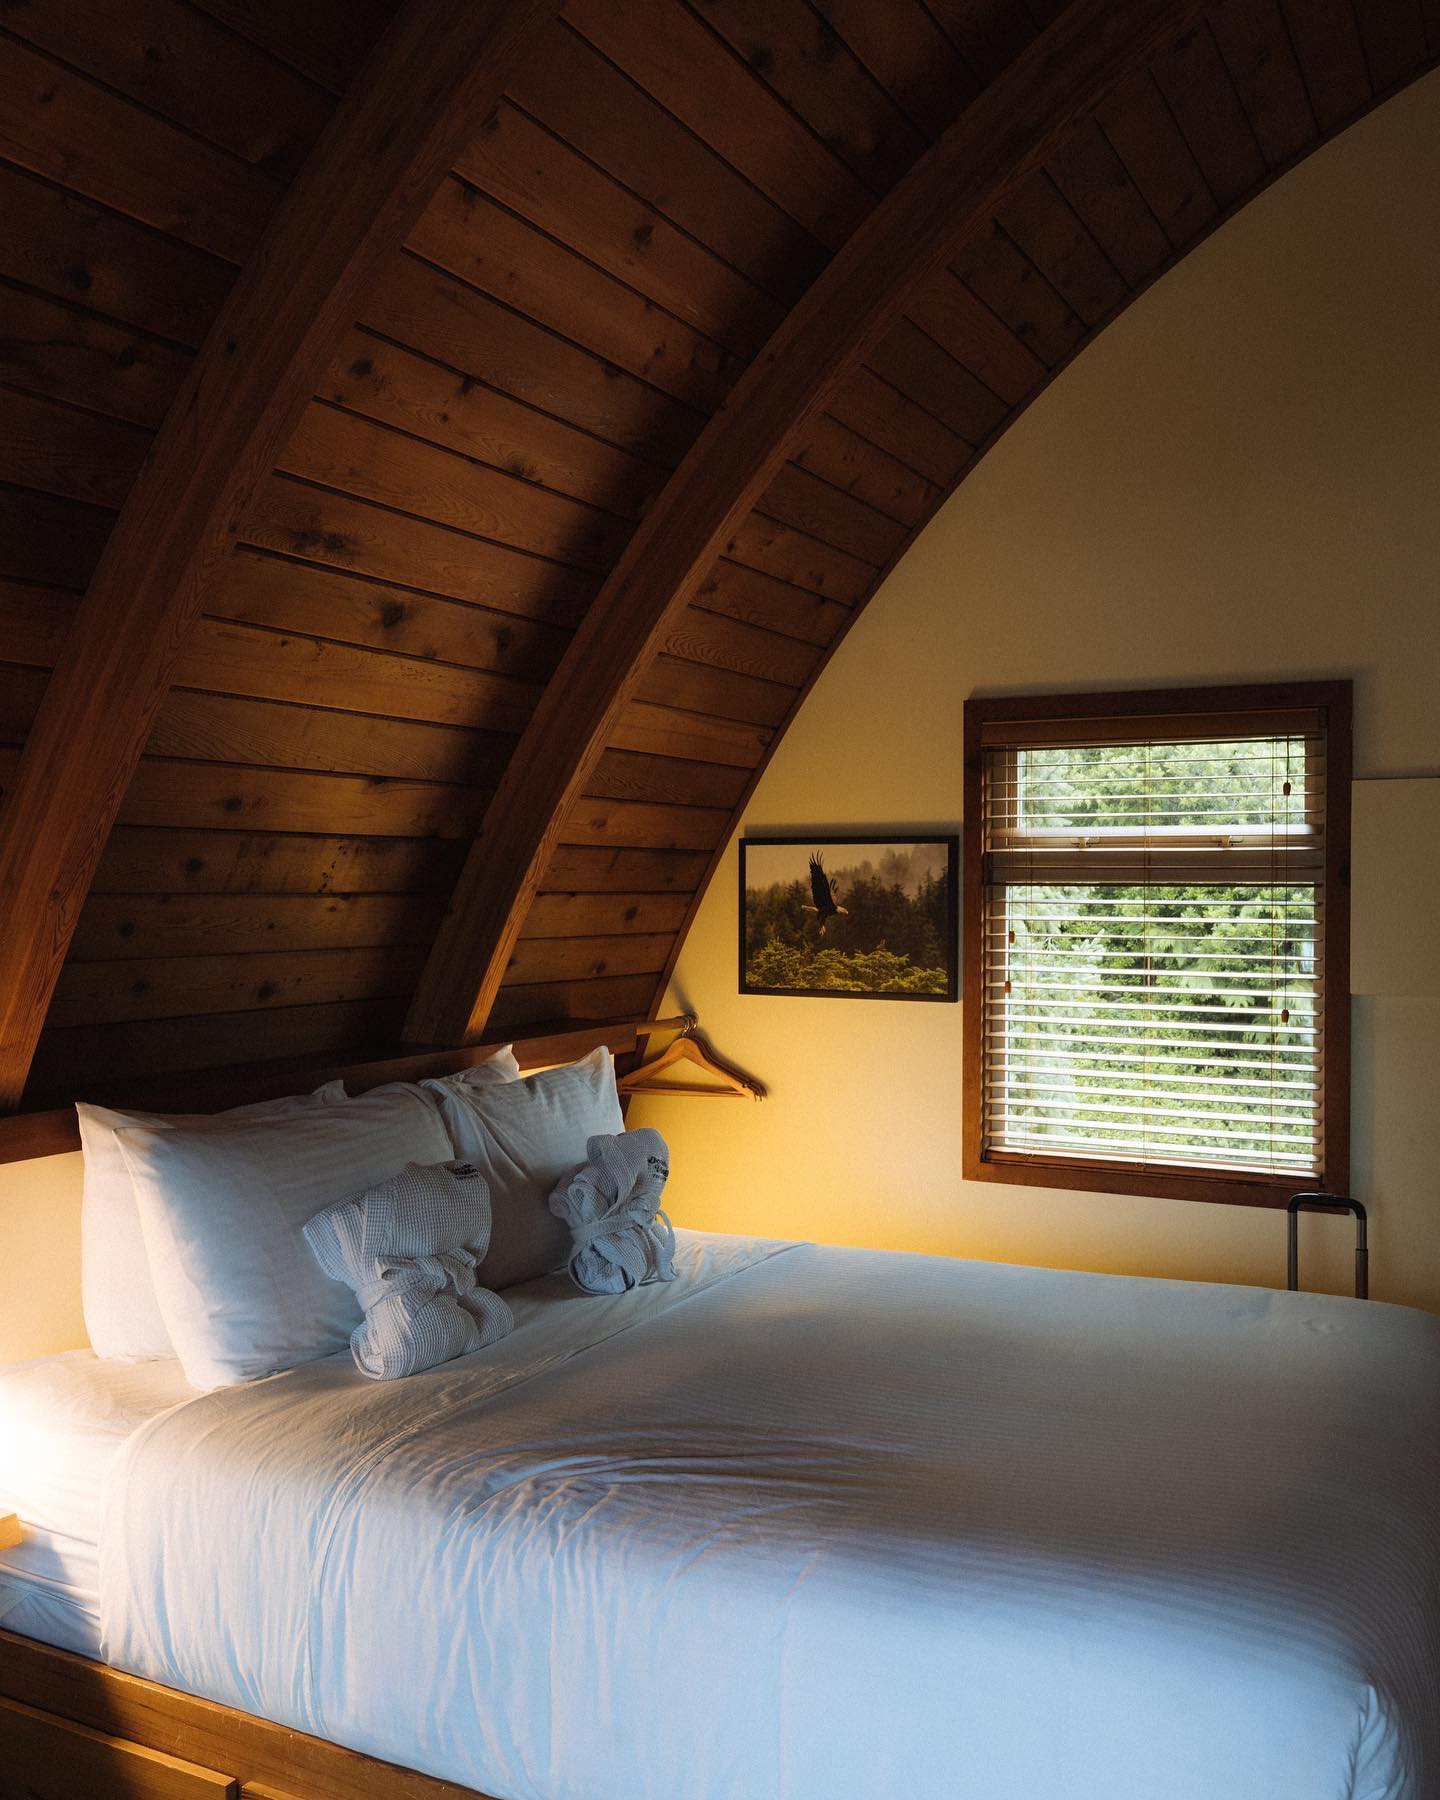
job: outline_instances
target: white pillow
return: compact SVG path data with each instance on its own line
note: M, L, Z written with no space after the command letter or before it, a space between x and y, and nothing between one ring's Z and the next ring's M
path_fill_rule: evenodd
M81 1229L82 1247L82 1304L90 1345L98 1357L136 1361L174 1358L175 1352L156 1298L131 1178L115 1135L117 1128L132 1126L173 1128L213 1119L274 1118L347 1099L342 1081L333 1081L306 1095L289 1096L237 1108L217 1115L161 1115L120 1112L84 1102L76 1105L84 1162Z
M485 1060L444 1077L426 1078L418 1084L436 1096L441 1104L447 1095L463 1094L500 1082L511 1082L521 1079L521 1071L513 1052L513 1045L506 1044Z
M184 1128L127 1127L116 1132L134 1185L159 1306L187 1379L198 1389L232 1385L344 1349L362 1314L349 1288L324 1276L305 1245L301 1228L321 1208L374 1186L409 1163L432 1164L448 1160L451 1151L441 1120L426 1094L398 1083L373 1090L339 1106L311 1108L279 1119L200 1122Z
M568 1226L549 1211L548 1198L558 1180L586 1163L588 1138L624 1130L610 1051L601 1046L581 1060L514 1081L445 1089L443 1083L426 1083L437 1095L455 1155L473 1162L489 1184L492 1215L491 1243L480 1276L488 1288L500 1289L564 1267L571 1247Z

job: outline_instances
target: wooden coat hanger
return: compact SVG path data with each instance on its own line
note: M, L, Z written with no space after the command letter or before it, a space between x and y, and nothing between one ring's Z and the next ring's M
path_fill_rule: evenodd
M617 1081L618 1093L684 1094L705 1097L746 1097L758 1100L766 1096L764 1084L720 1060L698 1034L698 1022L693 1014L685 1016L680 1033L664 1051ZM662 1071L680 1062L691 1062L717 1079L719 1086L657 1081L652 1079Z

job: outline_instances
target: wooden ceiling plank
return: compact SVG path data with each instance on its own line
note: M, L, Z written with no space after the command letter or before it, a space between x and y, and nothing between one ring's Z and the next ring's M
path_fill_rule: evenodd
M781 467L761 500L767 514L806 532L827 543L878 568L889 562L909 535L906 526L793 460Z
M949 489L973 456L973 446L910 400L868 368L863 367L851 373L828 398L827 414L912 468L941 489Z
M1011 0L928 0L929 8L940 25L984 84L990 83L1014 62L1034 36L1035 28L1024 7Z
M306 0L304 5L282 0L188 0L190 4L219 21L278 60L337 96L345 91L388 22L393 8L383 0Z
M149 754L177 759L238 764L474 785L494 788L514 741L510 736L492 731L463 729L358 713L340 713L279 701L206 693L176 686L168 693L147 745Z
M600 799L579 795L560 822L555 842L569 845L662 850L711 850L729 829L730 814L727 808L672 807L651 803Z
M1241 108L1212 34L1202 20L1155 56L1152 66L1153 75L1203 173L1218 206L1224 210L1259 183L1266 169L1254 132Z
M820 647L828 645L851 617L851 609L837 601L804 590L722 558L715 563L697 589L693 606L750 624L760 625Z
M408 254L386 260L362 301L361 323L456 370L459 376L495 389L665 469L677 463L703 425L703 415L502 306L463 280L463 255L455 255L460 268L449 269ZM452 255L456 246L435 246Z
M663 966L672 940L668 934L636 933L599 936L522 938L518 940L506 971L505 985L533 984L543 981L565 981L648 975L653 978Z
M0 55L0 139L9 160L142 223L238 265L254 250L283 192L279 184L257 170L138 107L39 52L9 40Z
M707 415L719 405L741 370L741 360L714 340L654 305L638 292L551 239L456 178L443 183L406 239L414 254L462 274L472 286L607 363L614 365Z
M799 688L807 682L819 658L815 645L779 632L761 624L736 621L692 604L678 614L662 644L664 654Z
M651 755L619 749L606 750L587 784L587 798L622 799L660 803L732 808L740 800L750 777L744 768Z
M999 209L997 217L1015 243L1025 253L1088 328L1094 328L1126 302L1130 290L1102 247L1098 245L1049 175L1043 168L1018 188Z
M337 643L541 680L562 652L569 635L559 626L518 617L459 600L241 547L229 561L206 599L206 616L287 632L298 632Z
M667 704L686 711L737 723L773 728L786 722L798 696L798 686L754 677L667 654L658 655L639 680L634 691L637 700Z
M909 168L928 142L880 83L874 81L847 43L806 0L705 0L703 19L781 100L875 193L884 194Z
M968 443L983 444L1011 411L1001 398L958 359L907 316L898 320L869 354L867 366L909 400L941 421L945 426Z
M513 757L472 852L407 1017L406 1036L420 1042L464 1042L483 1030L523 921L556 843L570 835L587 779L650 668L670 622L687 604L813 418L901 313L918 285L1052 149L1071 121L1189 14L1189 6L1152 0L1077 0L1010 71L975 101L840 252L745 375L644 520L590 610Z
M262 485L240 529L241 542L288 557L355 572L400 585L411 585L497 611L568 627L578 622L598 586L598 577L439 525L276 474Z
M826 413L812 421L794 458L796 464L910 528L928 518L941 498L938 486Z
M842 244L874 205L873 195L858 178L799 121L772 97L742 63L685 9L669 0L628 0L620 7L611 0L567 0L565 15L571 27L822 244L832 249Z
M784 316L785 307L692 237L676 229L651 203L637 198L515 107L506 104L467 148L455 167L458 175L528 222L703 333L748 360Z
M195 1070L214 1069L234 1060L237 1045L243 1045L247 1057L258 1063L289 1057L309 1063L338 1060L393 1045L404 1008L401 997L384 997L339 1003L300 1005L62 1029L46 1029L36 1053L31 1091L35 1098L72 1099L78 1089L114 1081L117 1069L132 1077L175 1074L192 1077Z
M1021 404L1045 381L1046 366L952 270L941 268L922 285L907 308L907 317L1011 407Z
M214 952L284 954L292 951L377 948L393 942L420 940L434 925L444 904L436 895L103 895L91 893L72 944L70 964L127 961L143 958L202 957Z
M48 672L34 667L0 661L0 745L11 747L22 744L30 729L48 680Z
M1143 286L1172 254L1168 238L1095 120L1081 120L1059 145L1048 166L1058 189L1104 250L1125 281L1134 289Z
M527 922L527 932L532 941L550 937L572 937L586 935L614 936L629 933L673 933L681 924L688 908L688 896L623 891L609 894L546 894L538 896Z
M0 580L0 658L42 669L53 668L79 605L79 592L38 584Z
M219 693L427 723L518 733L532 714L542 681L366 649L224 621L200 620L172 671L175 684Z
M916 126L933 140L952 122L956 112L978 94L979 84L971 70L919 0L892 0L884 7L876 7L867 0L814 0L815 8Z
M386 780L321 771L295 771L239 765L205 764L147 755L139 764L118 817L118 824L187 829L211 828L353 836L462 838L472 834L483 814L488 795L485 789L398 778Z
M40 181L0 161L0 215L7 223L0 235L0 273L125 325L144 328L192 349L202 342L236 275L231 265Z
M708 862L707 853L561 845L556 848L540 883L540 893L578 894L636 892L689 895Z
M1315 140L1317 124L1278 0L1213 0L1206 17L1269 167L1284 167Z
M357 297L377 259L399 241L476 125L492 108L535 26L554 14L553 0L499 0L458 9L430 0L411 0L389 29L354 94L341 107L230 296L108 541L0 815L0 901L8 923L0 949L0 1108L18 1105L49 1001L87 889L212 570L230 549L239 518L316 385L335 342L355 317Z
M48 494L117 510L124 503L153 439L147 429L106 419L50 399L13 390L0 390L0 480Z
M577 1021L633 1018L647 1013L655 985L653 974L594 980L511 986L499 991L494 1011L497 1030L503 1033L527 1031L534 1025L552 1023L562 1028Z
M824 265L826 253L809 233L683 126L563 22L548 33L540 53L528 59L512 80L509 95L550 130L786 306L794 303Z
M83 407L102 416L156 429L183 382L191 358L164 342L39 293L0 280L0 380L16 388Z
M448 894L464 854L461 844L394 837L283 835L231 830L119 826L112 832L90 891L98 894L280 894L306 896L334 893Z
M81 590L91 578L114 524L114 514L109 510L0 483L0 577Z
M685 712L672 705L632 702L624 708L612 732L609 747L752 770L776 735L770 728Z
M58 984L46 1027L56 1029L310 1004L326 1004L402 994L422 955L417 945L405 943L358 948L297 950L286 953L232 953L218 946L206 955L140 958L115 962L67 962Z
M664 475L653 464L494 389L486 387L440 363L356 328L343 341L319 389L321 397L352 412L400 429L556 493L580 500L622 517L636 518L660 486Z
M1217 206L1199 166L1147 69L1139 69L1124 77L1094 111L1096 120L1176 250L1193 242L1216 216Z
M1322 132L1328 132L1366 107L1371 99L1371 85L1354 9L1349 0L1280 0L1285 21L1297 55L1311 105Z
M326 404L311 402L277 461L279 470L314 484L575 568L608 569L629 534L627 523L598 509L541 488L534 483Z
M754 510L738 523L720 548L735 562L853 606L868 591L874 580L875 565L819 540L813 534Z
M286 181L291 180L334 109L328 96L197 9L173 0L68 0L64 6L8 8L7 24L17 35L214 144Z
M1356 7L1356 15L1374 93L1378 96L1398 86L1416 72L1426 60L1426 23L1420 0L1363 0Z
M1086 335L1084 322L991 215L958 248L952 260L953 271L1013 334L1031 349L1047 369L1053 369L1073 352Z

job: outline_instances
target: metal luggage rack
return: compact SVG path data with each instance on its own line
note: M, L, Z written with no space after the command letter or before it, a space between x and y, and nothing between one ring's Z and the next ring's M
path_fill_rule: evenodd
M1320 1212L1334 1214L1353 1214L1356 1220L1355 1276L1355 1298L1368 1299L1368 1249L1367 1234L1368 1216L1365 1206L1354 1198L1317 1191L1308 1191L1294 1194L1287 1203L1288 1225L1288 1290L1298 1290L1298 1216L1301 1211Z

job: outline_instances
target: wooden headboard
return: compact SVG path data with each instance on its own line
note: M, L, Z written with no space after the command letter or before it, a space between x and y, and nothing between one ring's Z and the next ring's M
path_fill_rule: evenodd
M362 1062L320 1067L312 1063L269 1064L188 1078L175 1076L99 1084L77 1097L103 1104L159 1112L209 1112L310 1090L329 1080L342 1079L352 1095L390 1081L410 1081L447 1074L487 1059L509 1041L523 1070L573 1059L604 1043L618 1056L632 1052L644 1030L684 1021L630 1019L514 1039L499 1039L460 1048L406 1053ZM11 1163L78 1150L80 1142L73 1103L0 1117L0 1163Z

